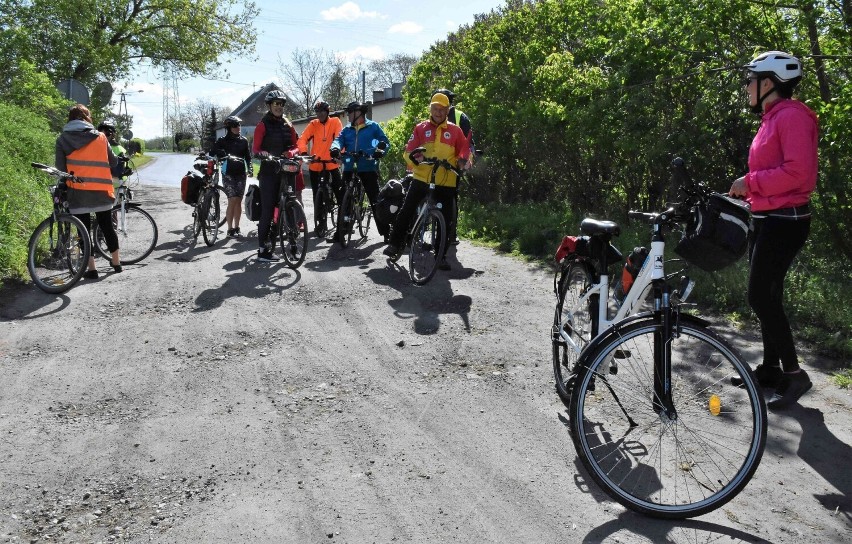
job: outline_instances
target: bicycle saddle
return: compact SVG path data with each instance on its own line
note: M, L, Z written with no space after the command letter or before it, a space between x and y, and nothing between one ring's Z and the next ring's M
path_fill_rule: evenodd
M620 228L618 224L612 221L607 221L597 220L590 218L585 218L580 225L580 229L584 234L591 235L604 233L616 236L620 235Z

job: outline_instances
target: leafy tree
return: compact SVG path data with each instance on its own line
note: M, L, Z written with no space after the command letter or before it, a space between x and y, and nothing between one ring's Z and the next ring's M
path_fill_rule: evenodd
M252 23L259 13L255 3L249 0L206 0L202 2L188 2L184 0L95 0L84 2L73 0L0 0L0 54L5 58L22 58L32 63L47 74L52 81L73 78L91 86L100 81L115 81L126 77L138 61L147 60L157 67L169 65L182 75L217 74L221 68L220 57L232 55L242 57L253 54L256 32Z
M22 59L13 62L0 72L0 100L19 107L49 119L51 126L54 130L59 130L65 121L68 108L72 105L70 101L64 99L45 73L39 72L34 64Z

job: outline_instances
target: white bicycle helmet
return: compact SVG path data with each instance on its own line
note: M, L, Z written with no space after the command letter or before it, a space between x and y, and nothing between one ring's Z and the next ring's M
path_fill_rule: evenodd
M749 63L742 67L756 75L768 75L781 83L785 83L802 77L802 68L799 59L787 53L779 51L769 51L758 56Z

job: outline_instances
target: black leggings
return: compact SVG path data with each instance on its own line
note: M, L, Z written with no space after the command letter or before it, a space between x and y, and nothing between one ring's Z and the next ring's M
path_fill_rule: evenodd
M339 168L337 169L333 169L326 172L329 176L330 185L333 191L338 204L341 202L344 188ZM320 177L322 173L321 171L314 171L312 170L308 172L314 201L316 200L316 196L319 184Z
M782 366L785 372L792 372L799 369L798 360L789 322L783 307L784 281L787 273L795 257L803 246L809 234L810 219L793 220L783 218L767 217L753 220L754 230L750 236L749 250L750 270L748 288L748 301L760 321L764 349L763 364L769 366Z
M393 230L389 244L402 249L407 231L421 201L429 195L429 184L415 179L411 183L403 204L394 221ZM436 186L435 193L435 200L442 205L441 212L444 218L448 233L454 232L455 202L455 196L456 192L454 187ZM449 244L452 240L448 239L443 252L445 256Z
M261 200L261 214L258 226L258 244L259 248L264 248L268 239L270 226L274 213L274 209L278 202L281 179L278 173L273 174L258 175Z
M95 212L97 223L104 237L109 252L111 253L119 249L118 235L115 231L112 219L112 209L107 211ZM91 213L75 215L83 224L86 228L91 234ZM93 245L97 242L95 240L91 240Z

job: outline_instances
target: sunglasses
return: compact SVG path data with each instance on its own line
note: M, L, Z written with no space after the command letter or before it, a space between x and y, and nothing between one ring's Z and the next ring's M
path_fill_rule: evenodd
M753 81L757 81L758 78L754 77L745 77L741 82L742 86L747 86Z
M273 106L277 106L282 107L286 104L282 101L272 101L271 104Z

